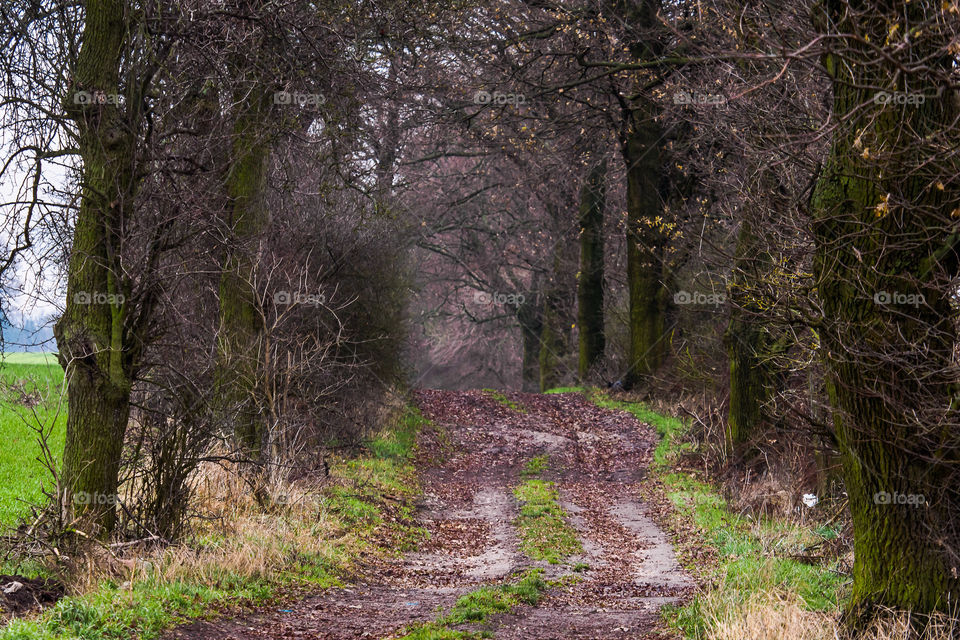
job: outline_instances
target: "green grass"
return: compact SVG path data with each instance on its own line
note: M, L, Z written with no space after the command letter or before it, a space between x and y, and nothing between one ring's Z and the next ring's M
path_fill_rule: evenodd
M429 423L416 409L407 409L392 427L376 435L369 444L367 453L357 458L338 460L331 463L331 476L337 480L323 494L323 506L340 521L340 532L314 524L316 534L331 540L329 553L309 553L286 542L282 547L285 560L275 573L255 577L210 569L204 582L165 582L154 573L125 590L108 579L85 595L65 597L54 607L33 619L13 620L0 630L0 640L97 640L139 638L147 640L160 637L163 630L188 619L208 616L213 612L242 605L270 604L294 588L308 586L312 590L339 584L347 569L363 556L398 553L423 536L423 531L406 523L418 491L416 474L412 464L417 432ZM214 548L230 544L230 540L211 534L193 545ZM283 515L262 515L266 518L276 518L279 526Z
M2 364L41 365L51 365L59 367L57 354L52 352L15 352L2 354Z
M655 429L660 438L651 471L663 484L666 495L678 512L692 520L701 536L701 540L691 541L713 547L717 551L718 565L709 577L717 580L715 589L697 597L684 607L664 607L663 612L669 623L689 638L701 640L709 637L708 620L723 617L725 612L742 607L753 598L769 593L782 592L798 596L808 611L838 611L843 598L846 579L836 571L835 563L826 566L808 565L787 557L779 557L775 551L781 541L815 540L837 535L836 529L808 528L780 519L749 520L730 510L719 488L687 472L677 472L674 465L680 457L693 451L693 445L683 437L690 426L679 419L658 414L642 404L616 401L599 392L593 392L589 399L603 408L626 410Z
M494 389L487 388L482 390L483 393L500 403L500 404L520 413L526 413L526 409L510 399L501 392Z
M60 393L63 382L63 370L52 355L38 353L6 353L0 365L0 440L5 444L0 449L0 527L16 526L18 519L30 515L29 504L41 504L45 499L41 488L52 489L53 478L38 459L40 451L35 428L41 425L50 436L48 442L53 454L58 461L62 455L66 423L66 410L65 397L61 405Z
M559 387L550 389L545 391L544 393L549 394L570 393L577 392L583 393L589 390L585 387L571 386L569 387Z
M210 607L229 602L265 602L275 593L273 587L266 583L246 583L242 587L228 582L221 586L211 587L178 583L173 584L139 583L129 591L113 585L105 585L89 596L64 598L37 620L16 620L0 630L0 640L62 640L78 638L85 640L127 639L133 637L144 639L158 638L164 629L177 619L202 617L210 612Z
M521 472L521 475L526 476L539 476L548 468L549 458L548 454L543 454L545 455L536 456L530 459L526 464L524 468Z
M486 586L458 598L446 619L450 623L454 625L474 622L485 623L491 615L507 612L519 604L537 605L548 584L542 579L542 570L534 569L522 575L518 581L496 586Z
M457 640L471 638L486 637L486 634L453 629L452 627L468 624L488 624L492 615L511 612L515 606L522 604L536 605L540 600L544 591L550 586L542 577L542 570L533 568L520 576L518 580L506 584L484 586L457 599L448 614L432 622L408 628L400 640Z
M514 489L514 495L520 503L520 514L515 523L519 531L521 542L521 549L534 560L545 560L552 564L558 564L567 557L583 550L575 530L564 521L566 514L559 504L557 491L554 483L537 478L531 478L524 481ZM522 473L526 476L538 475L547 467L547 456L539 456L529 460Z
M480 634L455 630L448 627L439 622L432 622L410 628L399 640L471 640L484 637Z

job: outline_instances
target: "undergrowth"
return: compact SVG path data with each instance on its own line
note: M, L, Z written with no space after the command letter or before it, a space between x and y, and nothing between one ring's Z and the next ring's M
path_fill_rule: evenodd
M681 458L695 452L695 445L685 438L689 425L676 418L658 414L642 404L613 399L600 392L591 392L587 397L600 407L627 411L654 429L659 437L650 470L654 480L659 482L675 513L670 516L686 540L678 540L679 557L708 588L681 607L665 607L662 611L669 624L688 638L698 640L732 638L724 630L734 628L749 615L755 615L757 602L790 603L798 615L819 619L832 619L840 611L850 579L840 570L839 561L810 564L789 556L791 552L836 534L828 528L800 525L787 519L765 518L758 520L743 517L729 508L718 487L693 472L677 470ZM683 552L706 546L717 560L714 566L704 566L695 553ZM781 638L777 635L755 635L750 637Z
M232 474L207 469L208 504L221 518L217 527L198 528L195 537L184 544L120 561L105 554L85 558L88 578L71 585L74 593L32 619L13 620L0 630L0 640L97 640L139 638L145 640L158 637L164 629L184 620L235 611L238 606L259 605L280 600L300 590L339 586L357 565L360 556L398 554L426 534L409 524L418 487L413 463L417 432L430 423L416 410L407 407L391 426L375 436L362 456L332 460L328 483L305 488L289 487L283 508L266 514L254 504Z

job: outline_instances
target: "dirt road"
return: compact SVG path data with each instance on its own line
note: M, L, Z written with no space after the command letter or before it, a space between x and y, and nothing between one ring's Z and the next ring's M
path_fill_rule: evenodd
M432 536L419 550L381 568L361 584L310 598L284 611L264 613L233 621L194 623L177 629L168 638L257 640L288 638L335 640L396 637L407 624L434 620L462 595L482 585L507 581L526 568L541 567L547 580L568 579L550 589L536 606L522 604L509 613L494 616L483 625L457 626L458 631L485 631L502 640L604 639L619 640L657 637L658 607L679 597L691 587L691 580L679 569L670 543L651 518L639 496L639 485L656 441L651 430L627 414L599 409L578 395L506 394L521 410L512 409L482 391L456 392L425 390L415 393L416 404L449 436L453 450L438 466L422 469L423 494L418 517ZM555 483L567 523L574 528L583 550L557 564L533 560L523 552L517 527L518 503L512 490L521 482L527 461L544 454L549 458L542 477Z

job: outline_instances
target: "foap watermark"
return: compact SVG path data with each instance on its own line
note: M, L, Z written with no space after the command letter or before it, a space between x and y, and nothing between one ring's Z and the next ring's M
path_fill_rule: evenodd
M677 105L717 105L726 104L727 100L726 96L719 94L704 93L680 91L674 94L673 99L673 103Z
M125 296L122 294L118 294L98 292L87 292L83 291L74 293L73 298L74 304L81 305L99 305L103 304L112 305L119 305L125 303Z
M327 300L326 295L322 293L307 293L283 291L279 291L274 294L274 303L278 305L287 305L296 304L320 306L325 304Z
M526 95L511 93L479 91L474 94L473 99L475 103L484 105L488 104L501 105L511 104L512 105L521 105L526 103Z
M709 305L718 306L726 303L726 295L723 293L713 293L707 294L700 292L690 292L682 290L674 294L673 300L675 304L682 305Z
M73 103L80 105L122 105L124 102L124 97L120 94L112 94L101 91L94 91L92 92L80 90L82 91L76 91L73 95Z
M476 291L474 295L473 299L476 304L485 305L501 305L505 304L513 306L522 305L525 301L525 295L517 293L510 293L490 292Z
M916 308L926 303L925 298L923 294L906 294L899 292L892 292L880 291L875 294L873 298L875 304L886 306L891 305L903 305L912 306Z
M75 492L72 496L73 503L77 505L116 505L121 503L120 496L116 494L108 494L81 492Z
M306 93L296 92L280 91L273 94L273 100L274 104L283 105L297 105L301 107L316 107L322 105L326 102L325 96L320 93Z
M873 100L876 104L883 105L912 106L920 105L924 103L926 98L923 94L917 93L879 91L874 96Z
M873 499L875 504L880 505L902 505L919 506L926 503L925 496L921 494L902 494L895 492L891 493L887 492L879 492L874 494Z

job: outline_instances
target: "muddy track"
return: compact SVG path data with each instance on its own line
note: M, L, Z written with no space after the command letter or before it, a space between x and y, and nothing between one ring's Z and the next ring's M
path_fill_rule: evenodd
M334 640L393 637L409 624L434 620L460 596L482 585L504 581L525 568L540 567L549 581L573 574L579 579L551 589L536 607L525 605L495 617L484 629L502 640L602 639L615 640L659 637L658 608L683 596L693 584L677 565L673 549L639 498L639 487L655 443L653 432L627 414L599 409L576 394L549 395L508 394L525 412L513 411L480 391L456 392L424 390L414 396L423 413L446 431L455 449L440 465L421 470L423 493L417 517L432 536L418 551L377 569L361 583L307 599L285 611L255 614L240 620L192 623L174 630L165 638L195 638L207 640L290 638ZM557 565L532 561L521 552L515 522L519 508L511 490L520 482L523 465L532 457L548 453L550 465L544 477L557 483L561 503L582 544L583 552ZM578 562L590 567L576 575L570 571Z

